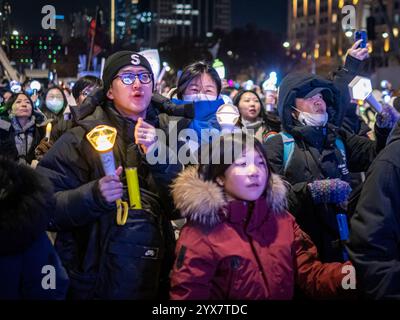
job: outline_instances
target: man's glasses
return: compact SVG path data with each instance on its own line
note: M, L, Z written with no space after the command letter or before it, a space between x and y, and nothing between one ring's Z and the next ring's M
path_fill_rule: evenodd
M126 85L132 85L137 77L141 83L144 84L148 84L152 81L152 77L150 73L144 72L146 73L137 73L139 74L131 73L122 73L117 75L114 79L118 77L120 78L122 82Z

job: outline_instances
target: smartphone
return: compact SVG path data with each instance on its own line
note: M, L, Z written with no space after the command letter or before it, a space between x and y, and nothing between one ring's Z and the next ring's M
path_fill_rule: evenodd
M355 42L359 41L357 40L362 40L361 45L360 43L359 48L366 48L367 46L367 32L364 30L357 30L355 33Z

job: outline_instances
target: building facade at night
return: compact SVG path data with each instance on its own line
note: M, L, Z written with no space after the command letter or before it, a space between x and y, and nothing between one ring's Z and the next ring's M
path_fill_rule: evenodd
M0 37L1 45L6 46L10 45L9 44L9 39L11 35L12 32L11 27L11 23L10 19L12 7L9 1L1 1L0 4Z
M55 68L58 65L63 62L65 54L61 39L59 36L35 36L18 34L20 35L10 35L10 51L9 58L16 63L17 68L21 71L26 68L42 68L42 66Z
M152 11L156 13L157 18L153 26L152 43L157 43L162 42L173 36L177 36L183 38L201 38L206 36L216 29L221 29L229 33L231 26L231 1L229 0L165 0L154 0L152 3Z
M153 45L164 41L171 37L190 38L201 38L209 35L216 29L220 29L229 32L231 29L231 0L155 0L151 2L151 10L155 13L156 19L152 27L152 37L151 42Z
M136 42L137 36L138 25L138 21L137 16L139 12L139 0L115 0L115 25L116 41L124 41Z
M111 0L110 33L111 44L115 44L119 41L132 44L137 43L141 46L154 47L159 43L165 41L171 37L190 38L199 38L210 36L215 29L220 29L229 32L231 29L231 0Z
M384 11L380 6L379 1L360 0L288 0L288 23L287 46L288 54L310 61L315 61L317 67L329 67L339 62L346 53L347 49L354 43L354 30L359 29L364 29L368 31L369 42L372 50L370 62L376 67L388 66L394 49L393 44L399 42L400 12L400 0L384 0ZM342 28L342 21L349 11L342 12L343 8L348 5L353 6L355 15L355 28L348 27ZM385 11L389 21L385 19ZM390 41L391 36L394 41Z

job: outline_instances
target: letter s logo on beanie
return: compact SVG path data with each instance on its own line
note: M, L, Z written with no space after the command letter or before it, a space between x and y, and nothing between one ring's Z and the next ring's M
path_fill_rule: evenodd
M134 54L132 54L131 57L132 60L131 61L132 64L135 65L139 65L140 63L140 57L138 55Z

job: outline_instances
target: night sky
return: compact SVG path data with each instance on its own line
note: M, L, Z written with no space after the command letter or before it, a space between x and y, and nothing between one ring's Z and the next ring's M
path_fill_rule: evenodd
M284 36L286 31L287 11L287 1L279 0L232 0L232 27L242 27L249 23L255 24L259 27ZM108 8L109 0L37 0L29 2L25 0L11 0L13 21L17 29L19 25L24 33L40 33L41 29L41 20L43 16L41 13L41 9L44 5L49 4L54 5L56 9L56 13L67 15L70 13L78 11L84 7L94 11L95 6L100 3L104 8Z

